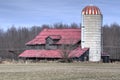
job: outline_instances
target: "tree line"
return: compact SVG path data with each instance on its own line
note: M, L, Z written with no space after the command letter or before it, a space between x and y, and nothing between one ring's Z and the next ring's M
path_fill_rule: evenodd
M120 25L119 25L115 23L114 24L108 25L104 25L103 28L103 51L108 53L110 55L110 59L119 60L120 60Z
M12 57L17 58L18 55L26 49L25 43L31 40L39 33L45 28L80 28L81 25L79 25L75 23L73 23L70 25L59 23L55 23L57 24L49 25L45 24L41 26L33 26L29 28L25 27L21 27L17 28L14 26L13 25L10 29L9 27L5 32L3 29L0 29L0 58L4 59L8 58L10 59L14 58ZM103 50L111 55L111 58L119 58L120 60L120 36L119 38L120 32L120 25L119 25L115 23L110 25L105 25L102 27L103 35L102 33L103 37Z
M0 59L4 59L9 58L7 59L17 58L18 55L26 49L25 43L26 43L31 40L39 33L45 28L79 28L79 25L78 25L74 23L70 25L59 23L55 23L57 24L49 25L45 24L41 26L33 26L29 28L25 27L21 27L17 28L14 26L13 25L10 29L9 27L5 32L3 29L0 29Z

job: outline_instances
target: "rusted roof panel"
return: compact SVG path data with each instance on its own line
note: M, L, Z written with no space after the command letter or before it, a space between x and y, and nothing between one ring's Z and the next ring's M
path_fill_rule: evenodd
M26 57L30 58L31 57L44 58L62 58L62 54L60 53L63 53L62 50L25 50L24 52L19 55L19 57ZM83 54L89 49L87 48L82 49L79 47L75 49L70 52L69 57L71 58L75 57L79 57Z
M55 44L69 44L73 43L74 44L81 40L81 29L45 29L39 33L35 38L27 43L25 44L28 45L43 44L47 43L46 42L46 38L52 35L56 35L56 36L52 36L52 38L56 38L57 37L57 39L59 34L60 38L60 40Z

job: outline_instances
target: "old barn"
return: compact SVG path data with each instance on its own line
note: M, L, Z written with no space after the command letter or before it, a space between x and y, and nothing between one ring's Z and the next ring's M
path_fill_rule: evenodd
M86 48L82 49L81 46L81 29L43 29L35 38L27 43L26 44L26 45L28 49L29 50L26 50L22 53L19 55L19 57L24 58L35 59L33 58L44 59L49 59L51 60L64 58L63 54L66 54L69 58L77 60L82 60L80 61L89 60L85 58L88 58L88 50L90 49Z

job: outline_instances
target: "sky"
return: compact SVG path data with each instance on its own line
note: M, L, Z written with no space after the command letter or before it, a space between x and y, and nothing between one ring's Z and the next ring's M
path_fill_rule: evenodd
M52 25L56 23L70 24L75 23L80 24L81 22L81 12L84 7L91 4L99 7L103 15L103 25L115 23L120 24L120 0L0 0L0 29L7 29L14 25L16 27L30 27L36 25L36 26L40 26L44 24L47 24Z

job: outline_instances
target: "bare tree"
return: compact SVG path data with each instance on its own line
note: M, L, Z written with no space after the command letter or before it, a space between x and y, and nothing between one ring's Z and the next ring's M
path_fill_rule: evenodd
M110 55L110 59L116 60L120 60L120 36L119 38L120 30L120 25L119 25L115 23L113 24L109 25L111 26L105 25L103 28L103 47L104 51L109 53Z
M60 49L60 54L62 58L63 62L72 62L72 56L73 58L74 54L72 54L72 52L78 45L79 44L74 44L74 39L69 39L68 43L67 40L66 41L65 39L63 44L61 44ZM65 43L65 44L64 45L64 43ZM67 44L66 45L66 43L67 43ZM77 45L77 46L76 47L76 45Z

